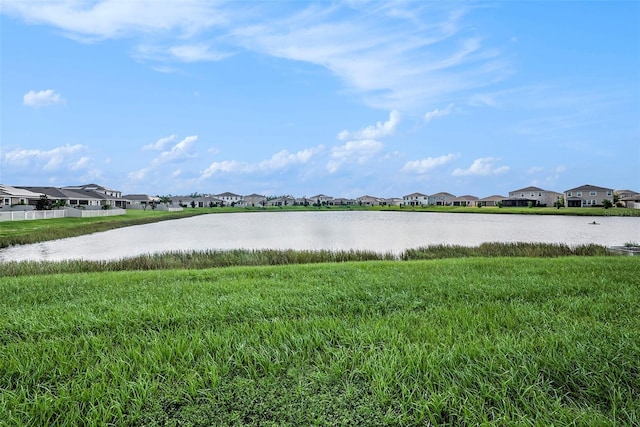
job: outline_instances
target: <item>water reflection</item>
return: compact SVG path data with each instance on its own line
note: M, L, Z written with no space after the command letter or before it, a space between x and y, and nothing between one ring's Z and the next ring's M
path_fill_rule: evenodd
M608 246L621 245L631 241L640 242L640 218L547 216L479 214L457 214L402 212L352 212L348 211L324 212L279 212L214 214L118 229L90 235L4 249L0 250L0 261L23 260L57 260L70 259L109 260L149 253L182 250L229 249L254 249L341 250L358 249L398 253L409 248L438 244L453 244L475 246L485 242L532 242L565 243L571 245L595 243ZM589 224L597 220L598 225Z

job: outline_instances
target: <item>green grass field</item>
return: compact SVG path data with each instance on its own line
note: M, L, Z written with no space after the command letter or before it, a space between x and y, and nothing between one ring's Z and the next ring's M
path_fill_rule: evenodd
M640 424L640 264L636 257L511 258L476 258L423 261L379 261L255 267L33 275L0 279L0 425L155 425L172 426L244 425L277 426L389 425L408 426L447 425L636 425Z

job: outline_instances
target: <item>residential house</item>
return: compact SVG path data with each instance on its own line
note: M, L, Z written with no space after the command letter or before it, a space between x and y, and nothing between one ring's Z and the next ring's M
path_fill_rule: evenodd
M477 205L478 206L482 206L493 207L498 206L503 203L502 202L503 200L507 198L508 197L497 195L493 195L491 196L485 197L478 200Z
M613 189L589 185L584 185L572 189L566 190L564 194L565 198L565 207L587 207L602 206L607 199L613 206L614 200L614 193Z
M632 190L614 190L614 200L616 200L618 206L621 206L629 208L640 208L640 205L637 204L640 202L640 193Z
M357 197L356 202L359 206L378 206L382 204L381 199L373 196L364 195L366 196Z
M127 202L126 209L140 209L145 210L150 207L153 208L158 205L160 201L160 197L152 197L148 195L144 194L131 194L122 196Z
M355 205L356 203L357 202L353 199L343 198L334 198L330 203L331 205L336 206L344 206Z
M280 197L267 200L266 204L269 206L281 207L282 206L292 206L295 204L295 200L293 197L289 196L283 196L285 197Z
M21 188L37 193L41 195L46 195L49 200L54 204L73 207L81 207L87 209L99 209L102 204L102 197L90 191L88 192L80 192L54 187L25 186ZM37 200L30 200L29 204L36 206Z
M429 196L422 193L416 192L403 196L403 206L425 206L428 204Z
M256 193L249 195L243 197L244 206L247 207L256 207L265 206L267 198L263 195L255 194Z
M109 206L125 209L127 204L126 200L122 198L122 194L120 191L111 189L97 184L85 184L86 185L60 187L61 190L69 190L77 193L84 194L100 201L99 206L103 207L108 205Z
M527 187L509 192L509 197L502 202L504 207L517 207L540 206L542 207L547 206L552 206L561 199L563 195L560 193L553 191L544 190L538 187L532 186Z
M454 198L457 197L452 194L447 192L440 192L429 196L428 201L428 205L443 206L451 206Z
M473 196L469 195L465 195L463 196L454 197L451 201L452 206L463 206L461 207L470 206L475 206L480 198Z
M386 199L382 199L382 204L385 206L402 206L403 200L402 198L384 198Z
M235 206L239 204L242 204L243 200L243 196L234 193L228 192L223 193L214 195L212 197L220 200L223 202L223 206Z
M317 195L309 198L313 202L310 204L328 205L332 203L333 197L321 194Z
M36 201L40 198L40 194L20 187L16 187L0 184L0 208L9 208L16 205L22 205L26 206L31 204L30 201L32 200Z

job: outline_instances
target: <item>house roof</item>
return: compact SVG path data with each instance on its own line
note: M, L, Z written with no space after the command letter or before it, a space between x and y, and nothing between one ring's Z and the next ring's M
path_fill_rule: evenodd
M123 195L122 198L127 200L134 201L151 201L155 199L155 198L145 194L131 194L129 195Z
M241 197L243 196L233 193L229 192L225 192L223 193L214 195L214 197Z
M537 192L543 192L548 191L534 186L530 186L520 189L511 191L514 192L528 192L532 191Z
M19 187L14 187L6 185L0 184L0 194L15 197L38 198L40 197L40 193L36 193L26 189Z
M507 199L507 197L499 195L491 195L493 196L488 196L480 199L480 201L498 201L502 200Z
M578 191L613 191L613 189L601 187L590 185L586 184L588 185L583 185L578 187L566 190L565 193L567 192Z
M462 195L464 196L459 196L454 198L454 200L479 200L479 198L475 196L469 195Z
M454 197L456 196L452 194L447 192L441 192L434 194L429 197L438 197L442 196L447 197Z
M416 192L403 196L406 198L407 197L428 197L427 195L422 193Z

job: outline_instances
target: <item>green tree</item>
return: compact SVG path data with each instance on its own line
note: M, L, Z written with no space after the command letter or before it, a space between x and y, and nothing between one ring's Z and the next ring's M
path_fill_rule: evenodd
M38 210L51 210L52 208L52 203L48 196L44 194L41 194L40 199L36 202L36 206L35 209Z
M605 209L609 209L609 208L613 207L613 203L608 199L604 199L602 202L602 204Z

